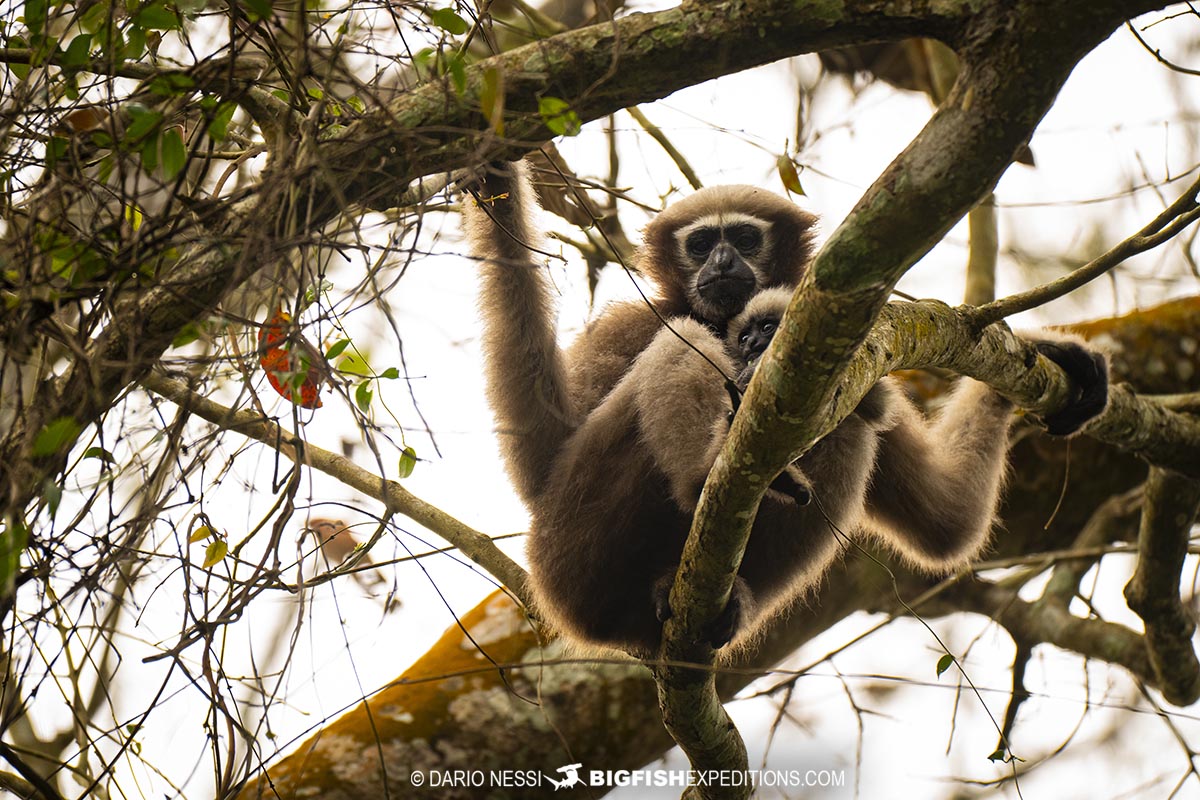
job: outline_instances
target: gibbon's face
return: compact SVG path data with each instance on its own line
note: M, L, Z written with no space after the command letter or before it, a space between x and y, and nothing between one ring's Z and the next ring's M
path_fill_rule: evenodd
M677 257L689 275L688 300L694 312L706 321L723 323L739 313L749 299L761 287L768 272L763 266L770 253L770 224L766 221L747 214L733 212L704 216L675 231Z
M763 354L770 343L778 327L780 317L774 314L754 316L739 332L737 339L738 347L743 363L750 364L756 361Z

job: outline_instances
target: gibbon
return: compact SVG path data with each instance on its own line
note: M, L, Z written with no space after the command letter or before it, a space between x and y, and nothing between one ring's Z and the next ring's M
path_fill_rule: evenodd
M527 550L537 611L567 637L650 657L658 650L662 622L672 614L667 599L700 492L727 430L732 405L723 376L744 376L765 347L763 314L777 314L811 259L814 217L778 195L745 185L706 188L665 209L647 226L635 267L657 290L653 311L638 301L606 308L565 353L557 347L550 285L535 251L541 239L532 226L537 202L523 164L491 164L478 178L462 210L473 251L481 263L483 342L488 391L509 472L533 519ZM930 569L948 569L969 561L986 542L1002 480L1012 404L982 384L964 379L935 423L929 424L889 380L871 390L858 409L771 486L760 506L730 603L704 636L715 648L749 635L762 620L817 580L838 551L830 523L849 533L864 520L911 562ZM753 349L738 349L741 333L759 325ZM809 483L819 503L802 504Z

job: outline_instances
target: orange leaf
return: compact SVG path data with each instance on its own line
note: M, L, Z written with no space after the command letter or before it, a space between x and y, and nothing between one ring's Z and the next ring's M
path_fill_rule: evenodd
M324 405L319 397L320 387L325 378L324 360L318 351L300 335L299 331L290 329L291 317L278 306L273 315L263 325L259 332L260 362L270 384L279 395L305 408L315 409Z

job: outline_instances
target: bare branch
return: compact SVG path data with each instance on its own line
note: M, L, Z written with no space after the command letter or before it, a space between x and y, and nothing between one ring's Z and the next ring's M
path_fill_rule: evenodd
M1179 198L1143 228L1102 255L1064 276L1046 284L981 306L972 312L974 324L979 328L1013 315L1043 305L1083 286L1134 256L1154 248L1169 240L1200 218L1200 208L1197 204L1197 195L1200 191L1200 179Z
M1188 537L1200 506L1200 481L1154 467L1147 482L1139 540L1137 570L1124 589L1128 606L1144 620L1146 643L1158 685L1169 702L1179 706L1188 706L1200 698L1200 666L1192 642L1196 622L1184 607L1180 597L1180 575L1187 552Z
M473 529L434 506L414 496L398 483L373 474L346 458L308 443L272 421L250 411L235 411L198 395L179 382L152 373L141 380L143 386L208 421L266 444L299 465L306 465L325 473L385 505L389 513L400 513L429 529L457 547L462 553L496 577L528 607L530 603L524 570L499 549L487 535Z

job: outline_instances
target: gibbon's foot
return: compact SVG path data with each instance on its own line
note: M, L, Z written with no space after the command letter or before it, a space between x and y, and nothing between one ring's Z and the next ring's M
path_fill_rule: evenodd
M750 610L752 606L752 592L746 582L741 576L736 576L728 603L719 615L702 630L699 638L715 649L719 649L732 641L750 616Z
M715 649L719 649L731 641L749 616L749 611L753 604L751 589L742 577L736 576L729 601L719 616L706 626L701 633L699 640L706 642ZM672 571L656 580L653 589L653 600L656 616L660 623L664 623L675 615L670 603L670 591L676 574Z
M1072 382L1073 391L1070 401L1061 410L1041 417L1048 433L1058 436L1068 436L1078 431L1084 424L1104 411L1108 402L1108 374L1107 363L1103 356L1073 342L1039 341L1034 344L1038 351L1063 369Z
M673 610L670 605L669 596L674 580L676 570L672 570L655 581L652 590L652 597L656 618L660 623L664 623L673 616Z
M807 506L812 499L811 483L800 469L794 466L788 467L775 478L770 485L770 489L794 500L797 505L801 507Z

